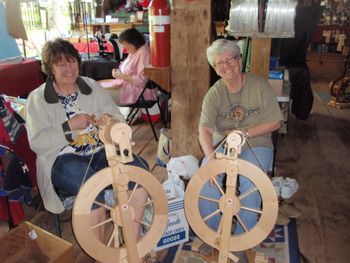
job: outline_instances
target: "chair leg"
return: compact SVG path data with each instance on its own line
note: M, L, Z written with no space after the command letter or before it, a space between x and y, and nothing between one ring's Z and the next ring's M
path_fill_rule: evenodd
M164 125L165 128L167 128L167 124L161 108L159 101L157 101L158 109L159 107L160 116Z
M129 125L131 124L139 110L139 108L132 108L126 119L126 121L128 124Z
M53 214L54 222L55 229L56 231L56 235L61 238L62 236L62 235L60 220L59 214Z
M277 130L273 132L272 131L271 139L272 137L273 149L273 156L271 172L269 175L272 177L276 176L275 175L275 165L277 150L278 141L279 133L278 135L278 130Z
M158 141L158 138L154 128L154 124L149 113L148 109L146 108L145 108L149 122L151 126L154 136L156 141Z
M8 216L8 222L9 230L10 230L16 227L16 224L15 226L14 222L11 212L10 202L8 196L5 197L5 198L8 211L7 210Z

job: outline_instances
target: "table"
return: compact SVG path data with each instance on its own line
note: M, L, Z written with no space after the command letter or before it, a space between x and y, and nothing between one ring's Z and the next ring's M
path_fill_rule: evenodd
M284 120L279 130L278 129L278 133L283 134L287 134L287 127L289 115L289 109L291 85L289 81L290 80L284 80L283 83L282 89L278 90L273 89L275 90L274 91L282 113L284 118Z
M120 64L118 61L110 60L108 60L101 58L97 60L85 61L82 62L80 68L80 75L89 77L95 80L108 79L113 79L112 73L112 69L114 68L118 68Z
M291 84L288 78L290 77L287 77L283 82L282 89L278 90L274 89L274 91L282 113L284 118L283 122L280 128L272 133L271 137L274 148L273 153L272 168L269 172L271 176L274 176L275 167L275 163L278 145L278 140L279 136L284 136L282 135L287 134L287 127L289 115L290 104L290 100ZM285 74L289 75L289 71L285 70Z
M164 91L168 93L171 91L170 80L170 67L154 67L150 66L152 67L145 67L144 70L144 75L159 85Z
M2 93L11 96L26 96L33 90L40 86L44 81L44 79L40 67L40 62L35 59L27 59L19 63L14 64L10 65L0 65L0 93Z
M97 42L90 42L89 41L88 46L86 42L81 42L77 43L72 43L74 47L78 50L79 53L99 53L99 46ZM107 52L112 53L114 53L114 49L112 43L108 41L107 42L106 44Z
M168 102L170 98L171 87L170 84L170 67L155 67L149 66L151 67L145 67L144 70L144 75L154 82L159 85L159 86L165 93L165 102L166 104L164 112L164 118L167 123L170 119L169 109L168 106Z

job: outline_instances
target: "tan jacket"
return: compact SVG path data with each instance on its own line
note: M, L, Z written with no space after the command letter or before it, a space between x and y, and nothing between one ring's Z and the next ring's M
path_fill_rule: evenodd
M29 142L31 148L37 155L36 166L37 164L37 181L39 189L45 208L52 213L60 213L65 210L53 187L51 180L51 171L55 160L59 152L68 142L65 137L63 130L62 125L66 120L66 113L63 107L59 102L51 80L49 80L38 88L30 93L26 105L25 116ZM108 113L123 121L124 119L118 108L111 98L98 83L91 79L86 77L79 77L77 80L77 85L79 89L79 108L86 113L92 115L99 116L103 113Z

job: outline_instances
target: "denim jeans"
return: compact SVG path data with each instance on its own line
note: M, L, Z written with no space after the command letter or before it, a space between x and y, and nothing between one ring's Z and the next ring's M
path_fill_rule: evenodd
M60 190L70 195L77 195L82 184L83 180L87 180L97 172L102 169L108 167L107 159L106 158L104 149L102 149L93 155L93 159L89 167L89 164L91 156L82 156L74 154L65 154L57 157L53 166L51 176L52 182L55 187ZM133 154L134 160L126 164L139 167L144 169L149 170L148 163L143 159L137 155ZM98 195L97 200L104 202L103 191ZM84 178L85 172L87 177ZM133 186L129 186L129 188Z
M273 149L265 147L254 147L254 148L242 151L239 158L247 161L255 165L266 173L272 164L273 153ZM241 205L251 208L261 208L261 197L259 192L254 192L247 197L241 200ZM252 212L240 209L239 216L247 228L250 229L257 223L257 213ZM210 197L218 200L222 196L215 184L211 184L209 181L203 186L200 195ZM219 208L217 204L206 200L200 199L199 204L199 209L203 218L214 212ZM238 191L242 194L250 189L255 185L250 180L243 176L238 177L239 184ZM221 214L219 213L206 221L209 227L216 231L219 225L221 218ZM237 221L234 233L236 234L240 234L245 232L241 225ZM218 183L222 187L225 176L221 175L216 177ZM205 158L202 165L206 162Z

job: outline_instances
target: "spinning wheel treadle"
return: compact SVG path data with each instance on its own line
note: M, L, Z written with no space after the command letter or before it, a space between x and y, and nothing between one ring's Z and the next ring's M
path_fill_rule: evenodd
M120 160L126 161L129 157L122 156L122 158L115 156L109 156L112 152L116 153L115 146L122 155L126 153L127 156L131 156L130 145L130 138L123 138L124 135L131 136L131 129L126 124L112 123L110 127L105 127L100 134L100 138L105 142L106 154L110 167L104 169L98 172L87 181L81 188L76 198L72 213L72 224L75 235L80 245L89 255L98 260L104 262L137 262L154 248L164 231L167 221L167 199L161 185L153 175L145 170L138 167L123 164ZM105 188L112 186L118 203L113 207L95 200L96 198ZM95 225L91 225L91 210L93 204L99 205L105 208L108 212L107 219ZM152 206L153 216L150 224L140 221L135 218L135 212L150 205ZM107 224L113 224L112 233L106 234L103 242L98 240L94 235L93 230L98 227ZM141 186L148 194L148 200L144 203L134 206L132 204L135 192ZM139 240L135 240L133 225L135 222L140 223L145 230L143 235ZM128 186L129 181L136 183L130 190ZM121 140L122 143L115 145L110 141ZM118 234L121 229L123 238ZM122 136L114 134L120 132ZM127 154L125 148L130 151ZM110 132L110 136L106 134Z
M208 162L205 166L201 167L191 179L186 189L185 200L185 209L187 220L198 237L211 246L219 250L219 262L226 262L230 252L241 251L249 249L255 246L264 240L274 226L277 217L278 207L278 201L276 193L271 182L264 172L251 163L237 158L240 151L240 147L246 140L236 137L233 141L229 134L227 139L228 145L227 155L221 155L219 159ZM217 200L200 194L204 185L217 175L225 173L227 175L226 188L220 187L215 178L211 187L216 187L221 193L221 198ZM258 222L250 229L247 228L238 215L241 210L249 211L258 214ZM241 206L241 200L256 192L260 194L262 202L261 208L254 208ZM203 218L199 209L199 200L204 200L217 203L219 208L211 214ZM237 184L238 174L250 180L254 185L252 188L245 192L237 194ZM219 227L216 232L207 225L206 221L213 216L221 213L221 219ZM242 227L245 233L239 234L233 234L234 218Z

